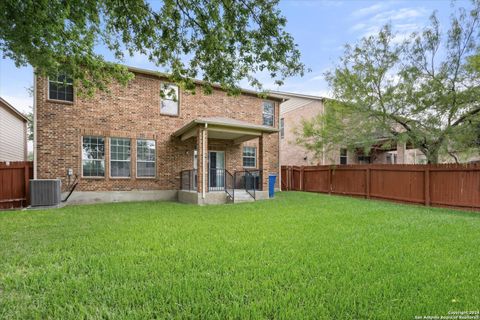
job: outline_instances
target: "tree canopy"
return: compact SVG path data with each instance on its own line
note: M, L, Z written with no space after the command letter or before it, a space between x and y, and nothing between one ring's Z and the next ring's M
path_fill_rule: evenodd
M253 87L261 89L261 84L255 74L266 73L280 85L286 77L304 73L304 66L300 59L300 53L291 35L285 31L286 20L278 8L278 0L163 0L157 8L143 0L120 1L104 0L2 0L0 4L0 49L4 57L12 59L18 66L31 64L39 75L54 75L61 69L69 72L84 91L92 95L97 89L106 89L109 82L115 80L125 84L133 77L124 66L107 60L96 50L102 45L112 52L117 62L122 62L126 55L145 54L151 62L170 74L171 80L180 84L187 90L196 89L191 78L202 78L206 83L204 88L208 91L212 83L217 83L234 93L238 91L238 83L246 78Z
M443 33L435 13L431 16L429 26L405 39L398 37L389 25L384 26L378 34L364 38L356 45L347 45L338 67L325 74L333 93L333 99L326 102L327 112L311 120L304 121L299 133L298 141L318 154L332 148L342 146L351 149L363 149L366 153L381 140L393 143L400 141L407 142L424 153L429 163L437 163L440 155L450 155L457 159L460 153L478 149L480 121L480 74L479 69L480 1L474 1L471 9L459 8L452 17L448 30Z

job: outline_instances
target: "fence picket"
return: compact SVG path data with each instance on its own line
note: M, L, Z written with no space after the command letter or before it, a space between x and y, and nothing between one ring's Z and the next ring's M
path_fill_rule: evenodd
M298 167L290 166L281 166L287 174L282 177L288 190L293 190L357 196L420 204L436 206L441 206L465 208L480 210L480 165L474 164L448 164L426 165L383 165L372 164L368 165L307 166Z
M33 162L0 162L0 209L7 209L19 207L25 207L29 205L30 198L29 189L29 181L33 176Z

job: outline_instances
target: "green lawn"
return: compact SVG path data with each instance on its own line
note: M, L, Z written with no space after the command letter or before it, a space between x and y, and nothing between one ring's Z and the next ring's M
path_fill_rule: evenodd
M110 318L189 318L218 319L233 318L304 319L412 319L417 315L445 315L450 311L480 310L480 214L441 209L436 209L307 193L290 192L278 194L275 200L244 204L202 207L182 204L153 202L80 206L44 211L18 211L0 212L0 319L19 318L29 319Z

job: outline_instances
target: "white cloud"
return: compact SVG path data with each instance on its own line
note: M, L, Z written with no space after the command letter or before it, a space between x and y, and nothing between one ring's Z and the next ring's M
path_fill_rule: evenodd
M309 79L308 81L313 81L324 80L324 75L322 74L315 76Z
M26 112L30 111L32 106L33 106L33 97L29 97L27 93L23 96L18 95L16 96L2 95L2 98L12 105L14 108L21 112Z
M397 10L391 10L379 13L375 15L372 19L373 20L380 23L386 23L390 21L409 20L413 18L417 18L422 17L426 14L426 8L402 8Z
M315 1L309 0L294 0L292 1L285 1L286 4L296 7L315 7L319 6L326 7L338 7L343 5L344 3L343 1L335 0L319 0Z
M378 3L371 6L356 10L351 14L352 16L357 18L367 16L377 12L383 9L384 8L384 4L382 3Z
M358 23L354 25L348 30L355 32L354 31L364 30L362 29L364 29L368 27L369 26L365 23Z
M396 34L394 42L400 42L408 38L411 33L417 31L422 28L422 24L420 22L428 13L424 7L409 7L386 10L386 7L379 4L367 8L361 9L363 13L363 18L360 18L349 30L350 32L359 33L362 37L366 37L379 34L378 33L383 26L389 23L391 24L393 30ZM357 11L352 14L358 18L360 15ZM367 12L371 15L366 18Z

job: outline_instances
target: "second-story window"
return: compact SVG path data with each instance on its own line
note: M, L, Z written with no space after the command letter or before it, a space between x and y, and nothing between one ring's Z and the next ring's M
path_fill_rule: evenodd
M130 162L131 157L130 153L130 139L126 138L110 138L110 177L130 177Z
M69 77L66 73L61 73L54 77L49 77L48 99L73 102L73 79Z
M283 139L285 135L285 129L284 118L281 118L280 121L280 135L281 139Z
M342 165L346 165L347 163L347 149L343 148L341 149L340 150L340 164Z
M161 103L160 110L162 114L173 115L179 115L179 93L178 86L173 84L165 83L161 83Z
M274 103L270 101L264 101L263 104L263 125L270 126L274 126Z

